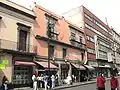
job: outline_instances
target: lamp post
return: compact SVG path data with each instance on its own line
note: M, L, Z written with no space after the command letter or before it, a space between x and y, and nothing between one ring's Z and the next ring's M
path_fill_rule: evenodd
M50 49L49 45L50 46L51 32L52 34L51 29L54 29L55 24L53 23L51 23L51 19L49 17L48 22L47 26L48 24L47 29L48 41L48 84L50 87L50 80L51 82L50 77L50 53L51 53Z

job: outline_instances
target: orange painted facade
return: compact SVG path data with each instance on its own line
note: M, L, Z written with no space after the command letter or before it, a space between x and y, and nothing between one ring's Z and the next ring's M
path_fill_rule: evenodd
M35 35L38 35L44 37L48 38L47 37L46 31L47 33L46 26L46 16L45 16L46 14L56 19L57 19L56 25L56 29L58 34L58 40L56 41L60 42L65 43L63 44L54 44L50 43L55 46L55 52L54 57L57 58L63 58L63 53L62 49L65 48L67 49L67 54L66 59L71 60L80 60L84 59L85 61L85 53L83 57L81 56L81 52L85 52L85 49L81 49L83 50L76 48L75 48L71 45L70 40L70 31L69 26L70 26L76 29L76 33L76 34L80 33L79 34L82 38L82 43L85 44L85 40L83 31L81 29L77 28L78 27L74 25L65 20L64 17L60 17L53 13L41 7L36 5L36 8L35 6L34 11L36 16L36 20L34 30ZM47 41L35 39L34 42L35 45L36 43L37 47L37 53L39 56L43 56L47 57L48 55L48 46ZM67 45L68 46L64 45L65 44L67 44ZM79 31L77 31L77 30L81 30Z

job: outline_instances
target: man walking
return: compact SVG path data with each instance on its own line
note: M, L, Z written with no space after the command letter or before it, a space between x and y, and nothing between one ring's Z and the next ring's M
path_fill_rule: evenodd
M97 84L98 90L105 90L105 81L104 74L100 74L97 78Z
M116 79L113 73L111 76L110 82L111 88L111 90L117 90L115 89L119 90L119 83L117 77Z

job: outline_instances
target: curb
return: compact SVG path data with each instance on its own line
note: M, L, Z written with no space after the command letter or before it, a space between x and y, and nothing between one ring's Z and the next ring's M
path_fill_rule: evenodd
M22 88L15 88L12 90L22 90L31 89L33 88L28 87L24 87Z
M80 86L90 84L96 83L96 81L90 81L86 82L80 83L75 83L71 85L69 85L59 86L52 89L53 90L58 90L68 88Z

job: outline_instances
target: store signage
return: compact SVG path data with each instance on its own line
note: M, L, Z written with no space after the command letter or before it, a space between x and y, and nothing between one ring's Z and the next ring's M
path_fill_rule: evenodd
M89 61L88 63L89 65L94 67L98 67L98 63L94 61Z

